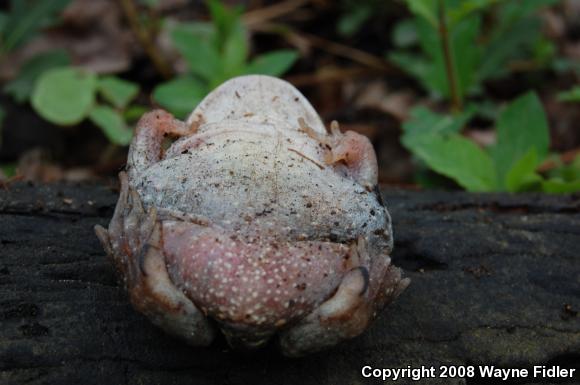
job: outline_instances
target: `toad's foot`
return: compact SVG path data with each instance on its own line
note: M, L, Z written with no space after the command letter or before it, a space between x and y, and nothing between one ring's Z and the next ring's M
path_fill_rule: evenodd
M145 211L143 207L138 193L129 187L127 175L123 171L120 175L121 187L121 194L108 230L100 226L95 227L96 234L123 277L132 302L135 308L148 316L156 324L169 333L183 337L192 345L205 346L210 344L214 336L214 330L206 318L184 294L174 286L169 277L163 252L162 228L155 209Z
M402 279L400 269L390 265L390 259L386 256L377 256L372 263L367 253L366 243L363 239L359 239L358 243L362 265L351 270L344 276L335 294L300 322L280 335L280 343L283 354L290 356L300 356L332 346L341 341L352 338L362 333L376 315L379 310L399 296L410 283L408 278ZM370 272L365 266L368 262L370 266Z

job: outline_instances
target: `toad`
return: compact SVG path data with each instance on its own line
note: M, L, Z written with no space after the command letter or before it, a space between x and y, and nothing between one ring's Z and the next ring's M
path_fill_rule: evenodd
M284 355L299 356L325 348L362 333L379 311L401 293L410 282L390 261L393 240L390 217L377 186L377 162L374 150L368 138L351 131L342 133L334 121L328 131L311 105L299 91L287 82L270 76L250 75L230 79L208 95L183 123L161 109L150 112L141 117L129 150L126 172L120 173L121 193L108 230L97 225L96 233L122 276L134 307L149 317L154 324L196 346L210 345L219 329L233 347L250 349L260 347L275 337Z

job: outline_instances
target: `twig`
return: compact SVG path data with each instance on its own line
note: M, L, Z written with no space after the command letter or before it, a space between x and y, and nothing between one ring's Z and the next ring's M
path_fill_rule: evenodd
M298 87L310 86L322 83L335 82L340 82L358 77L384 73L384 71L380 71L373 68L361 67L353 67L351 68L323 68L313 73L299 74L285 77L286 80Z
M154 34L140 23L137 7L133 0L121 0L120 2L126 17L135 35L156 69L163 78L168 79L172 77L173 71L169 64L165 60L154 41Z
M287 0L270 6L247 12L242 16L242 20L246 26L250 27L254 25L266 22L292 12L310 2L310 0Z
M444 56L445 66L449 87L452 104L452 110L457 113L461 111L463 107L462 104L462 96L458 87L457 72L453 58L449 38L449 34L446 17L445 10L444 0L439 0L438 4L439 22L439 32L442 43L442 47Z
M288 40L298 40L305 41L312 46L337 56L343 57L368 67L385 72L393 72L400 73L399 69L380 57L375 56L367 52L314 35L297 31L285 25L269 23L265 23L259 26L254 26L253 29L257 31L280 34Z

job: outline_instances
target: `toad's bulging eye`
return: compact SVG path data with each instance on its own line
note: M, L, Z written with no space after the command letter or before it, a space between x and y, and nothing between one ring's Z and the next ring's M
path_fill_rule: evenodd
M167 332L179 336L192 345L209 345L218 331L222 332L233 347L255 349L276 338L283 354L298 356L329 347L363 332L381 308L396 298L410 282L389 262L393 239L390 217L377 186L377 161L372 145L366 137L350 131L342 132L336 122L327 130L315 110L298 90L285 81L267 76L252 75L231 79L206 96L184 123L163 110L146 113L139 122L129 151L127 173L120 173L121 191L114 215L107 229L96 227L97 235L119 271L134 306Z

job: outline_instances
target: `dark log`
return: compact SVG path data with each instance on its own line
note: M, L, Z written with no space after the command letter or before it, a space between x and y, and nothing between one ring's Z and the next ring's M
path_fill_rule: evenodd
M396 244L393 259L413 279L410 288L390 306L364 335L328 351L298 359L282 358L273 346L254 353L232 352L221 338L209 348L193 348L163 333L132 309L123 290L119 288L114 272L93 232L94 224L108 224L118 193L102 186L78 185L35 186L17 183L0 192L0 384L362 384L382 382L360 376L363 365L382 368L452 365L493 365L528 369L535 365L557 365L580 369L580 196L504 195L482 195L454 192L384 191L384 198L393 216ZM438 379L424 383L472 384L501 382L475 378L461 379ZM525 384L542 382L531 377L501 383ZM580 381L578 375L566 381Z

